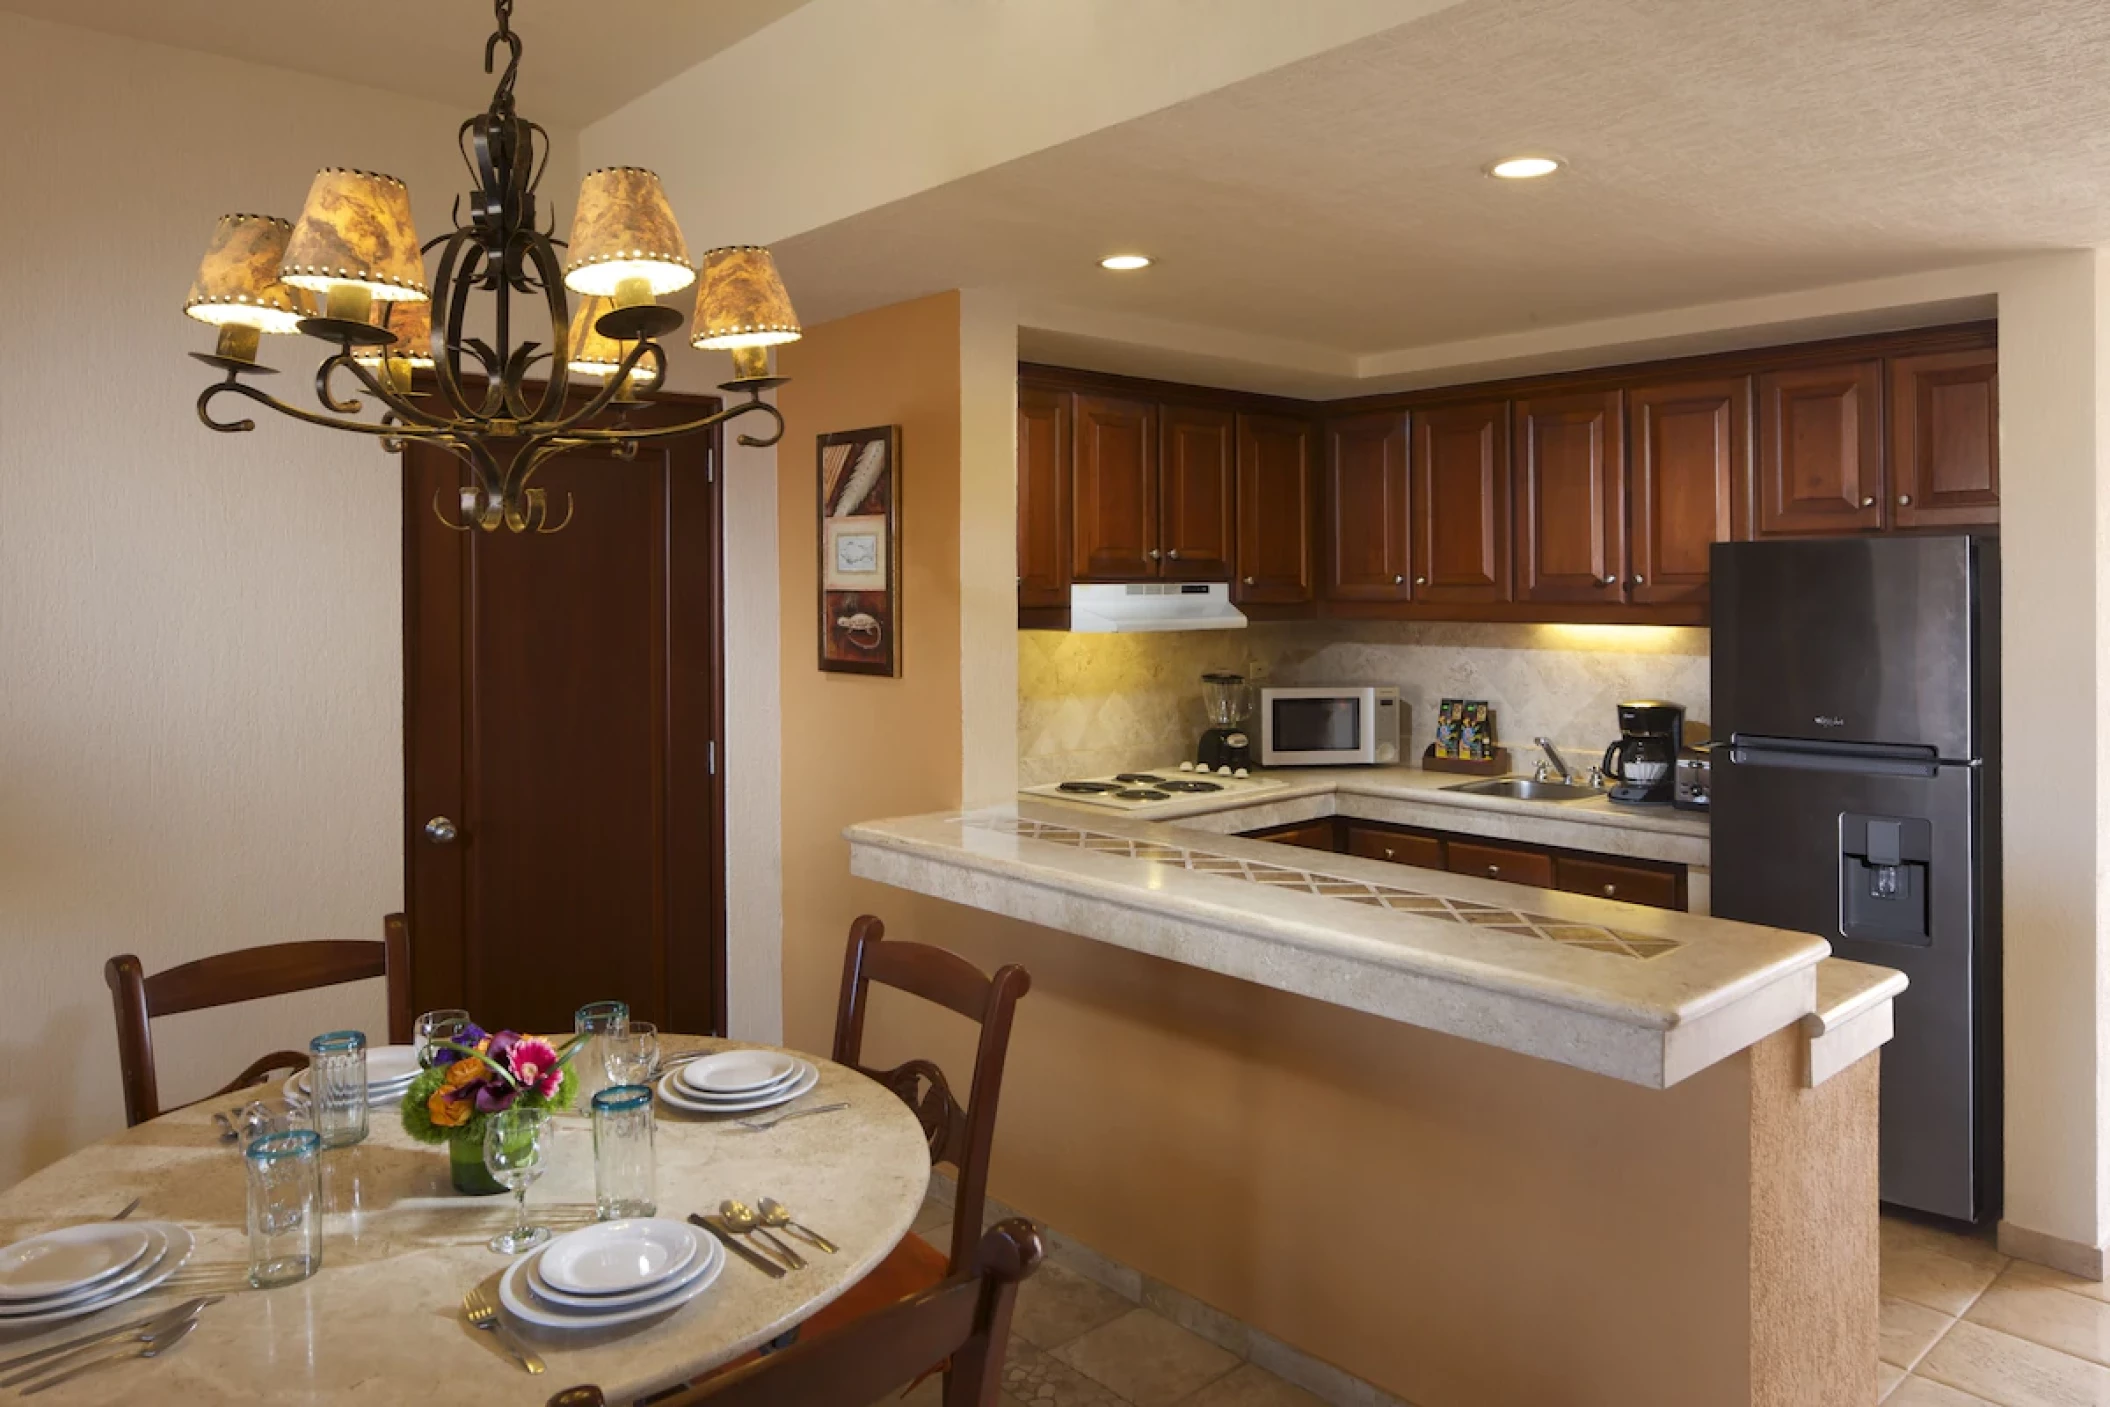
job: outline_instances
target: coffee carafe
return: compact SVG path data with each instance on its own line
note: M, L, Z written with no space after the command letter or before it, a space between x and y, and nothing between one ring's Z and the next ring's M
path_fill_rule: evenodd
M1251 700L1244 676L1227 672L1209 672L1202 676L1204 709L1211 725L1202 736L1197 749L1196 764L1198 768L1214 771L1242 769L1251 766L1250 741L1242 726L1250 714Z
M1683 743L1684 710L1681 705L1661 701L1639 700L1619 703L1616 710L1621 737L1607 748L1601 766L1605 776L1613 783L1607 797L1612 801L1633 804L1669 804L1673 799L1676 763Z

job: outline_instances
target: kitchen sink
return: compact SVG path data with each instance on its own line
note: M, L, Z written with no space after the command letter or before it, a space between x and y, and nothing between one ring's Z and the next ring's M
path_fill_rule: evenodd
M1478 795L1501 797L1513 799L1565 802L1592 798L1605 794L1600 788L1552 781L1543 781L1520 776L1496 778L1452 785L1442 789Z

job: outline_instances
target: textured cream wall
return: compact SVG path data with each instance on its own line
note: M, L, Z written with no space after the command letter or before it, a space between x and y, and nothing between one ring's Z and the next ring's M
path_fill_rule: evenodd
M9 313L0 351L0 1043L0 1186L123 1122L104 959L129 949L154 970L217 950L297 938L379 936L382 915L401 906L399 492L396 462L368 443L267 419L249 436L217 436L198 424L191 405L210 374L183 353L211 349L210 331L180 315L181 300L215 217L233 209L295 215L315 166L333 162L391 171L410 182L421 231L438 233L466 176L451 143L460 112L326 81L0 15L9 76L0 97L0 303ZM197 1097L261 1054L336 1024L381 1027L380 984L362 984L223 1018L206 1013L157 1023L166 1098ZM315 343L267 337L263 358L286 369L271 389L306 401ZM567 138L544 185L568 211L577 165Z

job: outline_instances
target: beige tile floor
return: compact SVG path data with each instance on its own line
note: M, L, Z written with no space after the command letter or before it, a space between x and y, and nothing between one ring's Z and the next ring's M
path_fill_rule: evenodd
M1882 1221L1881 1400L1888 1407L2110 1407L2110 1287L2001 1256L1988 1235L1969 1235L1888 1216Z

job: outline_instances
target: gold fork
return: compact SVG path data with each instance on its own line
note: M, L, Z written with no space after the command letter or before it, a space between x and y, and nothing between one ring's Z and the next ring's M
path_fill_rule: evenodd
M497 1306L480 1286L470 1288L463 1298L464 1314L477 1330L495 1332L507 1349L532 1376L545 1372L546 1365L539 1357L522 1345L500 1318Z

